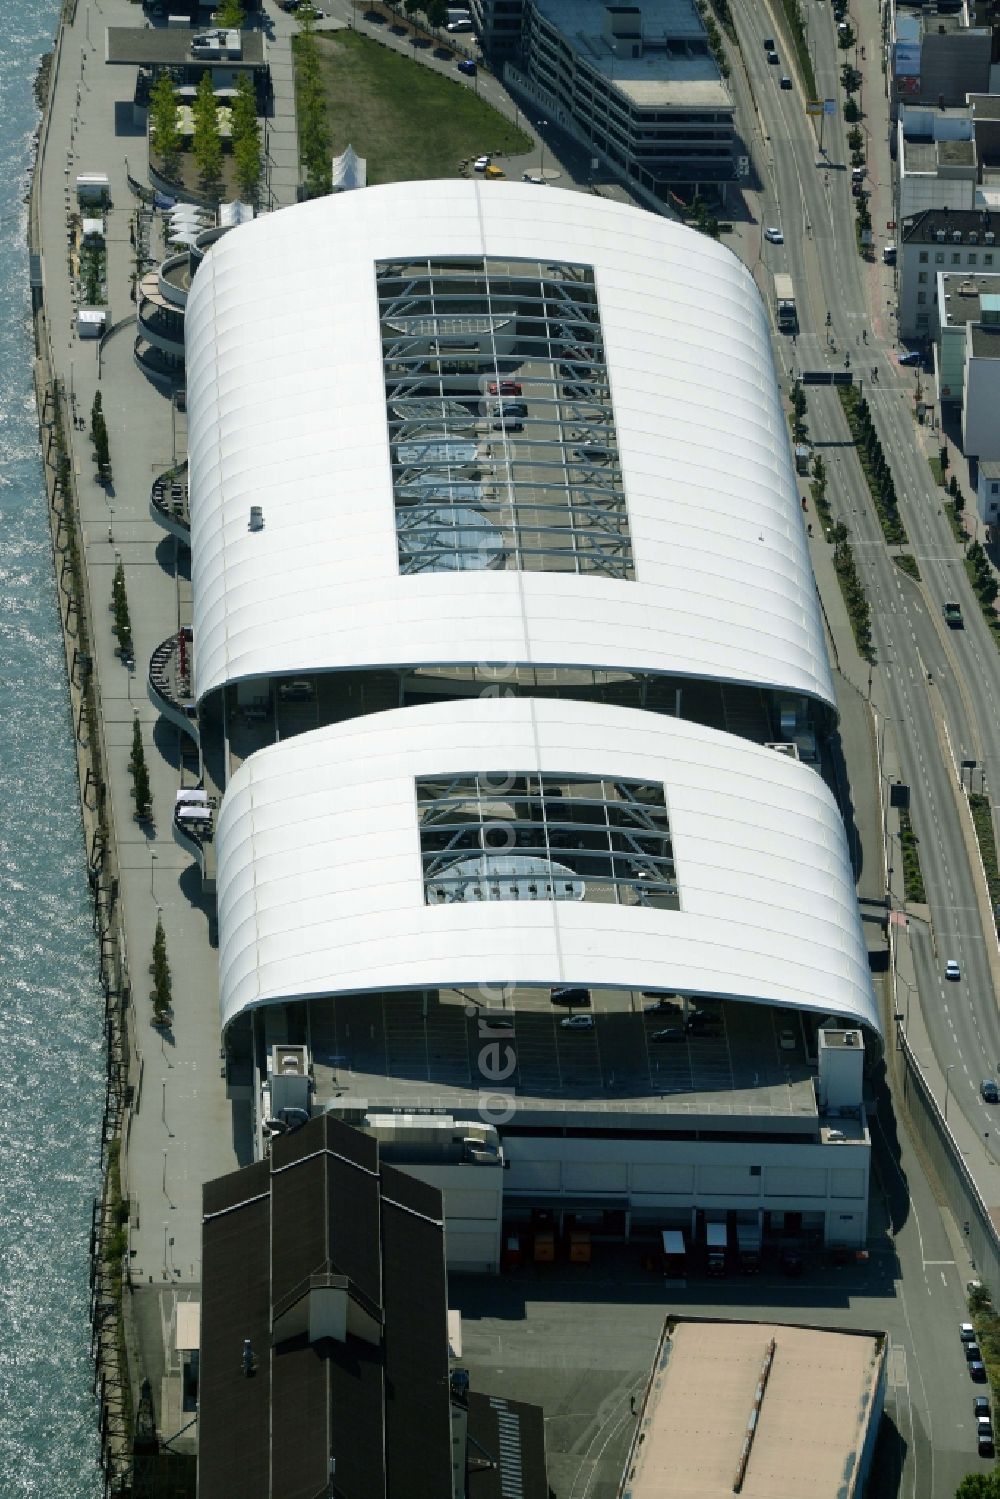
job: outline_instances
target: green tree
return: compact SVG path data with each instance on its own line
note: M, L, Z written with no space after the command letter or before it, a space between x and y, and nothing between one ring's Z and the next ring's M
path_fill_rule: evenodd
M222 173L222 147L219 131L218 112L210 73L204 73L199 83L193 109L194 129L193 150L203 191L213 196L220 190Z
M258 138L257 109L253 87L245 74L241 74L237 82L235 97L232 106L232 137L234 142L247 137Z
M425 11L429 24L433 27L441 28L446 25L448 18L448 11L447 0L427 0Z
M167 176L173 176L177 169L181 148L181 138L178 126L178 102L176 90L172 79L168 73L164 72L158 76L150 94L149 117L150 134L160 165Z
M223 0L215 15L216 25L229 29L239 29L243 27L246 19L245 12L239 0Z
M849 123L855 123L861 119L861 110L853 97L848 97L844 106L844 119Z
M244 139L234 143L233 154L237 185L240 199L248 203L255 204L258 196L261 174L261 155L259 145L251 139Z
M986 1473L970 1473L963 1478L956 1491L956 1499L1000 1499L1000 1474L994 1471Z
M172 980L167 956L165 935L162 923L162 916L158 915L157 924L154 936L152 969L153 973L153 988L151 994L155 1024L166 1023L172 1003Z
M262 168L260 141L255 99L252 87L245 76L241 76L237 85L237 91L232 110L232 147L238 187L241 197L251 203L256 203Z
M315 197L329 192L331 175L331 145L312 16L299 11L300 33L297 39L296 56L298 64L296 101L299 132L300 159L305 173L306 196Z
M151 808L151 795L148 771L146 764L139 720L137 716L133 719L133 738L129 766L132 776L132 790L137 816L141 819L148 818Z

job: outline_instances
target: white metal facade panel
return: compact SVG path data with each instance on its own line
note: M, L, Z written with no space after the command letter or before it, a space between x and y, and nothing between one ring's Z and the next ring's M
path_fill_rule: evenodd
M797 692L833 705L834 696L764 308L753 280L732 252L683 226L604 199L517 184L434 181L391 185L322 199L238 227L213 246L192 285L185 318L197 697L239 679L299 672L413 664L500 662L633 669L754 684ZM541 572L399 573L374 266L376 260L425 255L583 261L594 266L636 571L633 581ZM250 504L263 507L264 529L248 531Z
M233 777L219 813L217 837L222 1025L258 1005L330 994L502 983L662 989L732 997L846 1017L880 1030L843 824L831 794L815 772L774 752L699 725L632 710L569 701L485 698L384 712L308 733L256 753ZM679 912L581 901L425 904L414 778L432 775L546 771L650 780L664 785L680 893Z

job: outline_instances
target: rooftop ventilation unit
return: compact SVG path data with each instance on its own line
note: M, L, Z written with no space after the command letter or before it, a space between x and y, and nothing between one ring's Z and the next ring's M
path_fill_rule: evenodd
M987 230L984 234L984 243L992 246L995 242L995 233L991 230Z
M250 517L248 529L252 532L258 532L264 529L264 520L262 507L258 505L252 505L250 511Z

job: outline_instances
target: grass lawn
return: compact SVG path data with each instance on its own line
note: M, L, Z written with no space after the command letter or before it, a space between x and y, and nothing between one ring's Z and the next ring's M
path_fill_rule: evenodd
M458 80L454 81L351 30L317 34L316 39L324 87L332 153L339 154L350 143L367 162L368 184L457 176L459 162L482 154L517 155L531 150L532 140Z

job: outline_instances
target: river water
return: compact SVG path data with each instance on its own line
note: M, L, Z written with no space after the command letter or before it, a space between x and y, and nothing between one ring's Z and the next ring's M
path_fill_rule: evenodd
M89 1343L88 1252L91 1202L99 1187L99 1131L104 1089L103 1011L90 918L70 713L32 393L25 198L37 117L32 88L39 57L50 48L59 12L51 0L0 0L0 478L0 1116L5 1134L0 1150L0 1284L4 1292L0 1334L0 1494L3 1499L92 1499L101 1489Z

